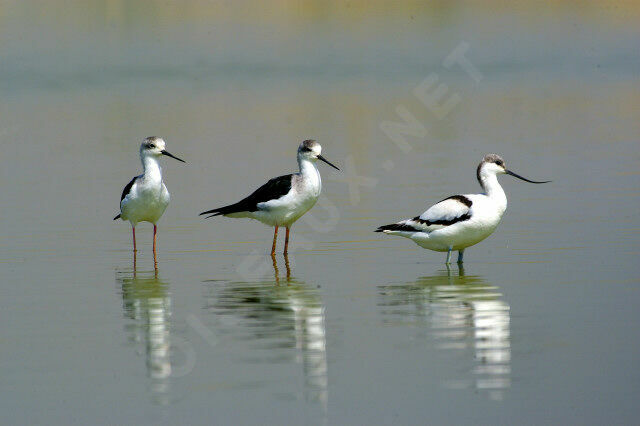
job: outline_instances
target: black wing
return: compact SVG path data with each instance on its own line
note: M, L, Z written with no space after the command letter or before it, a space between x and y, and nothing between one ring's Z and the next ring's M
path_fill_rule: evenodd
M234 204L214 209L200 213L200 215L211 214L211 216L215 216L243 212L253 212L258 210L258 204L280 198L290 192L294 175L290 174L277 177L270 180L265 184L259 188L246 198Z
M135 176L124 188L122 193L121 196L120 202L128 195L131 189L137 178L138 178L143 175L138 175L140 176ZM120 214L119 214L112 220L116 220L120 218Z
M401 221L397 223L379 227L375 232L393 231L416 232L430 232L470 219L471 215L470 209L473 204L472 200L463 195L454 195L438 202L421 215L414 218Z

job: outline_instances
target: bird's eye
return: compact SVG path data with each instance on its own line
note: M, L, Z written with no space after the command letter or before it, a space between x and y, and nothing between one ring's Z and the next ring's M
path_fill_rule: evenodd
M495 162L497 163L496 164L499 166L503 166L504 162L503 164L503 161L499 160Z

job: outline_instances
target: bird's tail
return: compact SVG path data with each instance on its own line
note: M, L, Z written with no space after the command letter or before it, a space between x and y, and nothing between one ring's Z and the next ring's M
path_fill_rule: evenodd
M208 214L207 219L213 217L217 216L243 212L247 209L240 203L236 203L231 205L230 205L210 210L200 213L200 216Z
M117 220L117 219L121 218L121 214L119 214L113 218L113 220Z
M387 233L400 232L417 232L417 230L412 226L402 222L398 223L381 226L374 231L377 232L383 232Z

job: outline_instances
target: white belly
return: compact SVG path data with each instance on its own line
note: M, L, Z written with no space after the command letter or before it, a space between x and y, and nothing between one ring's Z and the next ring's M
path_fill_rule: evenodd
M457 223L429 233L415 233L410 238L419 245L424 248L436 251L448 251L450 247L454 250L461 250L474 245L485 239L493 233L499 224L504 213L505 209L501 207L498 208L485 197L475 196L472 211L472 217L468 220Z
M252 212L250 217L256 219L269 226L282 226L289 227L314 206L317 201L321 191L321 182L318 175L318 179L314 180L308 179L294 184L291 191L282 198L259 204L260 211Z
M474 245L480 242L492 234L497 225L493 226L487 226L471 223L466 223L462 222L430 233L416 233L410 238L417 244L424 248L436 251L448 251L450 247L454 250L460 250Z
M159 185L146 186L140 185L136 185L128 196L121 202L122 218L129 221L134 225L142 221L150 222L155 224L163 214L169 204L170 196L168 191L163 183Z
M310 196L298 198L287 196L280 200L277 203L273 202L267 203L271 205L261 210L251 213L251 217L258 220L263 223L270 226L282 226L289 227L314 206L319 196Z

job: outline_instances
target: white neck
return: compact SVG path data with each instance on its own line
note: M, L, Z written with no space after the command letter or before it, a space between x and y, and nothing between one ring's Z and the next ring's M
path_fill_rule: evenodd
M152 156L143 156L141 159L144 171L144 176L145 180L149 180L161 182L162 180L162 173L161 168L156 158Z
M300 173L306 180L310 180L313 182L317 181L318 184L321 185L321 178L318 170L314 162L304 158L299 157L298 161Z
M500 204L503 204L506 209L507 200L506 195L503 189L499 183L496 174L492 173L480 173L480 183L486 195Z

